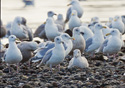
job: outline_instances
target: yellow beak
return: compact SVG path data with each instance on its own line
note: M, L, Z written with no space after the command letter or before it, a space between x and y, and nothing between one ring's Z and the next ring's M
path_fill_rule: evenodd
M72 40L75 40L75 38L71 37Z
M72 4L69 4L66 6L70 6Z
M117 21L115 18L114 21Z
M108 28L105 26L103 26L103 28Z
M74 15L73 12L72 15Z
M21 41L17 38L16 39L17 41Z
M111 35L111 33L107 33L106 36Z

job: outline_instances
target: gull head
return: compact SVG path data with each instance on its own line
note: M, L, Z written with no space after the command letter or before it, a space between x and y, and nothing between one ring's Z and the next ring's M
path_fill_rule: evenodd
M71 0L71 2L66 6L77 4L79 4L79 1L77 0Z
M81 53L79 49L75 49L73 52L73 56L76 58L81 56Z
M22 23L22 17L19 17L19 16L15 18L14 21L15 22L19 25Z
M102 24L98 23L96 24L95 25L95 29L100 30L103 28L106 28L106 26L102 26Z
M53 17L54 15L58 15L52 11L50 11L47 13L48 17Z
M99 22L99 17L94 17L90 19L92 20L90 21L95 22Z
M114 18L114 22L115 21L121 20L121 17L119 16L115 16Z
M9 37L9 41L13 41L17 40L16 36L14 35L10 35Z
M55 37L54 41L56 44L60 44L64 42L63 41L61 37L60 36L56 36L58 37Z
M80 35L80 31L79 27L75 27L73 30L73 34L75 34Z
M62 33L64 34L61 34L62 39L67 42L67 41L72 40L76 40L72 37L71 37L66 33Z
M106 34L106 36L110 35L114 36L118 36L119 38L120 34L120 33L118 29L112 29L112 31L111 32Z

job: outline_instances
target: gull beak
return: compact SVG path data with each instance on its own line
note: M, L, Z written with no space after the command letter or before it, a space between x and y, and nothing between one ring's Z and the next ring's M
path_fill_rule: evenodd
M46 22L42 23L45 24L46 24Z
M53 14L56 15L58 14Z
M17 38L16 39L17 41L21 41Z
M108 28L105 26L103 26L103 28Z
M74 15L74 13L71 14Z
M111 35L111 33L107 33L106 36Z
M117 21L115 18L114 21Z
M75 40L75 38L73 37L70 38L73 40Z
M18 24L19 26L21 25L19 24Z
M69 4L66 6L70 6L72 4Z

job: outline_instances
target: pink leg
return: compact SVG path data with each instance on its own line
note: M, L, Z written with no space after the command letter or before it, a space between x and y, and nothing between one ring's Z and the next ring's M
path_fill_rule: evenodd
M17 73L19 73L19 63L17 63Z

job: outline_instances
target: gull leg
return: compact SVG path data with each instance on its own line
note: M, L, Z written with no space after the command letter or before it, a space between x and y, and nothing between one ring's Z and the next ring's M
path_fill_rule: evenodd
M50 70L52 73L52 65L50 63Z
M17 73L19 73L19 63L17 63Z
M60 63L58 66L58 70L60 71Z

